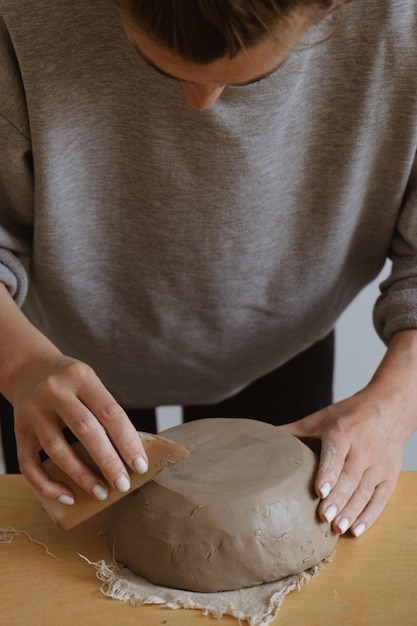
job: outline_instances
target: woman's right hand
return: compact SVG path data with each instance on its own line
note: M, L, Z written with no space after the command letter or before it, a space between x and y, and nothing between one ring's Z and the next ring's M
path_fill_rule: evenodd
M12 399L15 417L15 429L20 469L35 490L47 497L57 499L68 504L72 503L73 495L67 488L50 480L41 466L39 453L42 449L57 465L81 487L93 497L103 501L107 496L107 486L76 454L63 435L63 428L67 426L89 453L110 485L121 492L127 491L131 486L124 462L134 471L144 473L147 469L146 454L140 438L128 417L88 365L74 359L59 354L45 363L41 360L26 373L15 386Z
M34 489L44 496L71 505L74 496L68 488L49 479L42 467L39 452L43 449L55 463L83 489L97 499L106 499L108 488L105 482L79 458L64 437L63 430L66 425L80 441L97 465L109 485L123 492L128 490L130 485L126 466L139 473L147 472L147 458L142 442L129 418L89 366L82 362L64 355L31 324L15 304L4 285L0 286L0 390L14 407L16 437L20 469Z

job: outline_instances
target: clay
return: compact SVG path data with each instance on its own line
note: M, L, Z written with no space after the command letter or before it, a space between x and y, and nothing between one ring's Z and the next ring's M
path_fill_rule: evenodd
M239 589L277 580L310 568L328 556L334 549L338 536L332 532L329 524L321 522L317 515L318 498L314 494L313 483L318 461L316 456L306 445L277 427L256 420L212 418L189 423L164 431L163 435L184 445L190 452L189 457L172 468L163 471L154 480L117 503L112 512L108 536L116 560L154 584L191 591L212 592Z

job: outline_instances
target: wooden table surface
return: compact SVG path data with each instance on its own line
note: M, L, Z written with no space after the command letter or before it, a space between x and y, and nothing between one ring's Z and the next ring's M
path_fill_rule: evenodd
M30 542L25 535L16 536L12 543L2 543L0 534L0 626L85 626L129 625L149 626L238 626L238 621L231 617L216 619L203 616L199 611L166 609L155 606L135 607L129 604L107 598L100 592L100 584L95 575L95 569L77 555L82 554L92 561L111 560L105 537L99 533L105 527L108 513L104 512L72 531L63 531L54 526L22 476L2 475L0 479L0 526L28 532L35 539L45 544L57 558L49 557L42 547ZM391 501L376 525L360 538L342 537L339 541L334 560L303 588L288 595L273 626L417 626L417 472L403 472Z

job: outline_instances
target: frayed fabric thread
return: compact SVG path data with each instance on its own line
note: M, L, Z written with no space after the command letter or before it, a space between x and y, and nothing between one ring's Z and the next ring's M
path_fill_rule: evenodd
M139 606L145 604L153 604L172 609L198 609L205 615L211 615L217 619L227 614L234 617L240 622L246 622L251 626L268 626L277 616L284 598L289 593L294 590L300 590L302 586L318 573L324 563L329 562L330 558L304 572L286 578L282 580L236 591L230 591L215 593L199 593L167 588L154 585L143 578L134 574L127 568L122 566L115 562L108 564L103 560L92 562L84 556L78 555L95 568L97 577L102 583L100 590L105 596Z
M53 558L57 558L48 548L45 544L35 539L27 532L23 530L17 530L12 527L2 528L0 526L0 544L9 544L13 542L15 538L22 535L26 537L31 543L41 546L45 551L47 555Z

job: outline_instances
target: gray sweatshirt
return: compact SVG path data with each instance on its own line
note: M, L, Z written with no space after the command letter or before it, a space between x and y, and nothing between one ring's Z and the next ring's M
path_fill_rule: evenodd
M417 143L417 7L415 0L353 0L347 7L344 21L330 41L294 50L281 70L256 85L226 88L219 101L206 111L194 111L186 104L180 83L160 75L142 61L128 42L109 0L0 0L0 277L33 323L66 353L89 363L121 404L134 407L219 401L281 364L328 333L353 297L379 273L388 255L393 261L393 273L383 286L374 314L377 331L386 343L397 330L417 326L417 173L414 161ZM309 38L319 39L330 26L323 24Z

